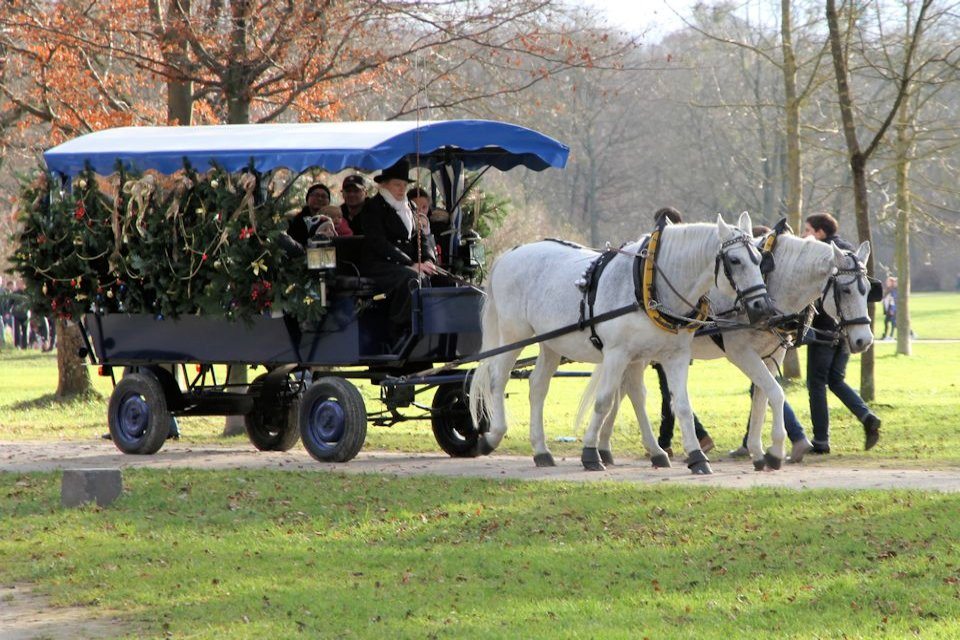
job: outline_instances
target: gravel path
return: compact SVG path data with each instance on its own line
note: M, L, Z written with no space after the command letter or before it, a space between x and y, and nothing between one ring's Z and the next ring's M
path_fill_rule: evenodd
M422 475L578 482L618 481L642 484L669 482L684 485L704 485L730 488L775 487L798 489L832 488L853 489L910 489L960 492L960 470L911 468L902 469L873 465L866 467L844 467L841 460L811 457L801 465L787 465L779 472L754 472L749 461L727 459L717 456L712 463L714 474L710 476L694 476L676 459L672 469L653 469L648 460L624 459L603 473L588 473L583 470L577 457L559 458L557 468L537 469L528 457L502 455L473 459L453 459L441 454L420 454L381 452L364 452L347 464L318 463L299 447L285 453L259 452L246 445L196 445L170 442L154 456L134 456L121 454L108 442L0 442L0 472L26 472L89 468L185 468L218 469L256 468L302 471L350 473L382 473L400 476Z

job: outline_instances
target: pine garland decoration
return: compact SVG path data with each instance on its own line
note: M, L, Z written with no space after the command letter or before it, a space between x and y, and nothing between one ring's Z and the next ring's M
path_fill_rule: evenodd
M283 215L290 207L286 193L260 195L259 177L252 171L230 174L217 167L202 174L187 164L176 176L163 177L116 174L119 178L113 198L99 190L107 181L86 170L74 179L72 192L55 191L56 177L45 173L21 187L17 232L11 270L23 279L32 311L45 315L55 315L75 320L91 311L107 313L149 313L163 318L196 313L242 320L279 310L303 322L315 322L323 318L325 310L319 303L319 284L302 259L289 259L277 241L288 225Z

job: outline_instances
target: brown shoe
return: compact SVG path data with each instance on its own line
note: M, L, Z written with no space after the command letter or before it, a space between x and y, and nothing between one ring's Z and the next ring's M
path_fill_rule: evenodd
M705 453L707 453L715 448L715 444L712 438L708 434L699 440L700 449Z

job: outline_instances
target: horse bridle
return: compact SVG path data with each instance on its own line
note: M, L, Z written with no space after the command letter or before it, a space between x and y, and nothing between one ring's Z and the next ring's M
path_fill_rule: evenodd
M882 286L880 282L869 277L866 268L853 251L845 250L844 254L852 260L854 266L847 268L838 268L828 279L820 296L820 307L823 308L823 304L829 292L833 289L833 298L838 318L838 331L843 332L848 326L861 325L872 325L869 317L865 316L849 319L845 318L843 312L841 304L841 286L856 283L860 295L867 295L868 302L875 301L878 290L882 293ZM853 276L854 280L847 283L839 283L839 278L845 275Z
M715 261L715 285L719 286L718 282L720 267L722 263L724 275L736 294L735 307L754 299L769 296L764 282L741 291L734 279L732 273L732 267L727 252L730 247L741 244L747 247L748 254L754 265L762 266L763 258L758 250L754 245L751 238L744 234L722 242Z

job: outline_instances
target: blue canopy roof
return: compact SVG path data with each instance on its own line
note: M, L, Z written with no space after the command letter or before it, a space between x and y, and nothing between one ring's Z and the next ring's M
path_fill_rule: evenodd
M86 134L48 150L44 155L49 170L68 175L77 174L88 165L97 173L106 175L116 171L118 160L127 170L142 171L150 169L168 174L182 169L186 159L198 170L206 170L213 162L230 172L251 166L261 172L283 167L296 171L317 166L333 173L349 168L369 171L384 169L404 157L414 161L420 156L423 165L435 165L450 151L470 169L489 165L505 171L520 165L538 171L551 167L564 168L569 151L567 146L536 131L512 124L485 120L453 120L449 121L382 121L195 126L185 127L122 127Z

